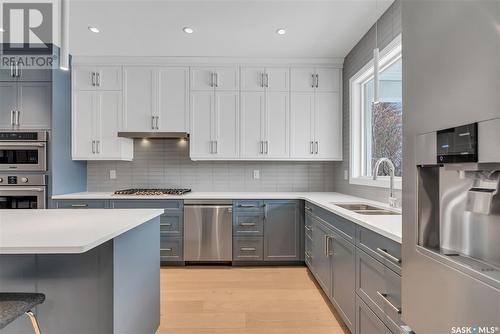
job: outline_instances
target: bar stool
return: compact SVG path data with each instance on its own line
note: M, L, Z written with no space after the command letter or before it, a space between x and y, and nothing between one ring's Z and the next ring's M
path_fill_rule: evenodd
M0 293L0 329L2 329L19 317L25 315L29 318L32 324L35 334L41 334L41 332L36 318L32 311L33 308L38 305L43 303L46 295L38 293Z

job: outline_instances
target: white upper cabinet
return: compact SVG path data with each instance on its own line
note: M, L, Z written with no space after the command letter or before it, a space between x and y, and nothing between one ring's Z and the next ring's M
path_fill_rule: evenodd
M215 142L215 157L218 159L233 159L239 157L239 92L225 91L215 95L215 134L214 138Z
M122 91L101 91L97 92L82 90L74 92L73 97L72 124L72 156L73 160L132 160L133 156L133 139L121 138L117 136L118 129L122 112Z
M241 157L249 159L259 159L263 158L264 152L264 141L266 136L265 117L265 92L250 92L242 92L241 97L241 137Z
M298 92L291 95L291 157L299 159L312 159L314 151L314 130L315 108L315 97L314 93L302 92Z
M239 90L239 72L237 67L231 66L221 66L219 67L191 67L190 72L191 90Z
M290 154L289 148L290 146L290 110L289 106L290 102L289 97L289 93L285 92L266 92L265 117L265 135L264 146L265 158L274 159L288 158Z
M152 67L134 66L130 67L126 66L124 70L124 118L122 131L127 132L150 132L156 130L156 120L155 116L157 95L155 90L156 86L156 69Z
M51 127L52 92L52 86L50 82L18 82L18 95L17 118L16 120L17 128L24 129L50 129Z
M336 68L322 67L312 68L314 67L297 67L291 69L291 80L292 84L291 91L300 91L304 92L309 91L340 91L341 74L341 70Z
M316 94L315 117L315 154L317 158L321 159L342 160L342 113L339 94L335 92L319 92Z
M242 91L261 91L265 90L272 91L278 91L287 92L289 89L289 67L242 67L240 76L241 88Z
M122 66L74 66L72 76L73 74L74 89L79 90L109 90L122 91Z
M122 131L127 132L187 132L189 129L189 98L188 77L189 69L186 67L157 67L135 66L126 66L124 69L124 122Z
M214 148L214 124L215 115L214 111L215 105L213 92L206 91L191 92L190 108L191 108L191 127L190 144L190 157L193 159L206 159L211 158L215 151Z
M340 92L341 73L340 69L332 68L316 68L316 91L335 92Z
M170 68L167 67L159 69L158 78L158 109L157 113L158 119L158 130L166 132L189 132L189 68L185 67L174 67Z
M291 90L298 92L305 92L314 91L315 87L315 77L316 73L315 68L303 67L291 68Z

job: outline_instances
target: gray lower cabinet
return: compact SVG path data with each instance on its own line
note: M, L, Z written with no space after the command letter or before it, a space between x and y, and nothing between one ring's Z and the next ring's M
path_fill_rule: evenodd
M356 327L355 334L393 334L385 325L365 303L358 296L356 299Z
M238 200L233 202L233 262L254 262L258 261L273 262L295 262L303 260L302 231L302 202L297 200Z
M53 203L54 208L59 209L104 209L109 208L109 201L105 200L54 200Z
M160 259L162 264L168 264L181 263L184 261L183 252L183 201L179 200L113 200L110 204L110 208L154 208L163 209L164 213L160 217Z
M313 261L312 270L313 274L325 293L330 299L331 295L331 284L332 280L331 255L329 248L330 243L329 243L328 239L332 234L332 230L325 224L315 217L312 217L312 263Z
M289 201L273 200L264 202L264 261L298 261L302 259L301 248L301 231L302 221L300 211L301 206L299 201Z

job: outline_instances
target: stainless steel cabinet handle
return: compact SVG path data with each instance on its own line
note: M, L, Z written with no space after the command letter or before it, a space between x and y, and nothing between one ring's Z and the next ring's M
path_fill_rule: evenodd
M305 209L307 211L311 212L314 210L311 208L306 206Z
M316 74L316 88L320 87L319 86L319 74Z
M382 300L396 312L399 314L401 313L401 309L392 304L387 298L388 295L386 293L382 293L378 291L376 292Z
M151 116L151 127L154 131L155 127L155 116Z
M265 75L266 80L265 81L265 87L268 88L269 88L269 76L267 72Z
M258 142L260 143L260 149L259 153L262 154L263 154L263 141Z
M101 86L100 73L101 72L97 72L96 75L96 84L99 88Z
M319 144L317 140L315 143L315 154L318 154L319 148Z
M155 127L158 131L159 127L159 116L154 117L156 118L156 125Z
M243 208L255 208L258 206L252 205L241 204L239 205L238 206L238 207Z
M305 229L308 231L312 231L312 228L310 226L306 225L305 224Z
M261 80L260 85L263 89L265 86L264 75L266 74L262 73L261 74Z
M240 223L240 226L256 226L256 223L252 223L248 222L249 223L242 222L244 223Z
M15 63L11 61L10 64L10 75L11 77L15 77L14 64Z
M14 126L15 124L15 110L11 110L11 125Z
M95 150L95 140L92 140L92 153L96 154L94 153L96 153Z
M311 258L311 256L309 252L305 252L306 257Z
M91 83L92 81L92 86L96 86L96 73L94 72L92 72Z
M312 141L310 141L310 154L314 154L314 142Z
M392 255L385 249L377 248L377 252L386 258L392 261L397 263L401 263L401 259L399 259L396 257Z
M168 252L172 251L172 248L161 248L160 251L170 251Z
M18 110L14 113L16 113L16 120L15 122L17 126L20 126L20 111Z
M15 77L20 77L19 64L17 61L15 64Z
M265 154L268 154L269 144L269 142L267 141L265 141Z
M172 226L172 224L170 223L164 223L166 224L161 224L159 225L168 226Z
M215 87L219 87L219 83L218 74L219 73L215 72Z
M76 208L81 208L88 207L88 204L72 204L71 207Z
M97 140L96 143L96 151L99 155L100 151L100 140Z
M241 246L240 251L256 251L256 248L252 247L242 247Z
M213 141L210 141L210 145L209 143L210 147L210 153L213 154L214 153L213 148Z
M327 235L325 235L325 248L324 246L325 253L325 257L328 257L334 255L333 250L330 250L330 240L334 239L333 238L333 236Z
M210 87L214 87L214 74L215 73L211 72L210 77Z
M312 83L311 87L314 88L315 88L315 74L311 74L312 79Z

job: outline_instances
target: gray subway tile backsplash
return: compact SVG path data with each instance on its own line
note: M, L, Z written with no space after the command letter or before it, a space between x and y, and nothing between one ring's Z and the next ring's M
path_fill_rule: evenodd
M189 159L189 147L175 140L134 140L134 160L130 162L116 161L88 161L88 191L113 191L119 189L133 187L175 187L190 188L194 191L267 191L271 192L280 191L334 191L334 162L313 162L233 161L193 161ZM116 170L117 178L112 180L109 176L109 170ZM260 170L260 179L253 179L253 170Z

